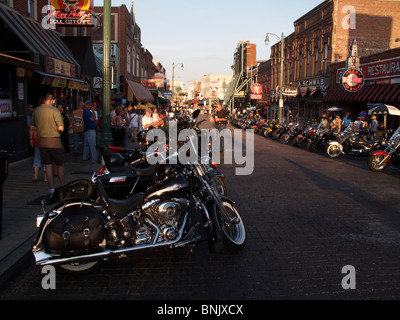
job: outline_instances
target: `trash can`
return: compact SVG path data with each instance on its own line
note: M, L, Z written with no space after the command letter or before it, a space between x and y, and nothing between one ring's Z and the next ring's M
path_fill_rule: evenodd
M9 152L4 150L0 150L0 242L2 239L2 224L3 216L2 218L3 202L3 185L8 175L8 163L10 156Z

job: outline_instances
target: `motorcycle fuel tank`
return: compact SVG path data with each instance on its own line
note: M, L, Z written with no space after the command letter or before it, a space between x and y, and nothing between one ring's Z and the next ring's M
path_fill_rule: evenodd
M180 197L186 195L189 191L189 185L185 178L181 177L177 177L162 182L162 183L157 184L149 190L146 195L146 200L157 198L158 199L164 197Z

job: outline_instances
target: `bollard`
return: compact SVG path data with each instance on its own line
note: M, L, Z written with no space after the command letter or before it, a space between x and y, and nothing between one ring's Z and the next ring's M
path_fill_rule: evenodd
M3 216L2 218L3 206L3 185L8 175L8 163L10 156L10 155L7 151L1 150L0 151L0 242L2 239L2 228L3 228L2 224Z

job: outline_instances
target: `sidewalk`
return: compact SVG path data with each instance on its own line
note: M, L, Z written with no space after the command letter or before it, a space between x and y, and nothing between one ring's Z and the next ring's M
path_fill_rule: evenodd
M13 163L10 163L8 177L3 186L3 204L2 239L0 242L0 291L4 287L25 268L30 264L34 264L34 259L31 251L31 245L37 233L36 222L36 215L41 213L42 209L40 201L32 201L47 194L49 188L47 182L43 182L43 171L40 172L38 181L32 183L33 171L33 157ZM73 157L73 153L71 149L71 153L65 154L65 179L66 183L81 178L91 179L93 173L101 168L101 165L90 161L83 161L81 152L78 157ZM57 177L54 177L54 183L55 187L61 186ZM133 148L135 144L129 141L128 148Z

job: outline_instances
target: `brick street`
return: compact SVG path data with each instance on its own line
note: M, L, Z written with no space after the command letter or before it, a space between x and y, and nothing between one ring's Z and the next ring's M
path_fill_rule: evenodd
M144 300L148 299L175 300L225 299L231 300L308 299L400 299L400 188L400 170L388 168L381 174L371 173L367 166L367 158L342 156L337 159L330 159L321 149L311 153L302 148L297 148L255 135L255 170L251 176L234 176L234 165L221 165L220 170L225 173L229 196L234 199L245 223L247 235L247 244L241 252L234 255L226 252L209 254L207 242L200 242L195 246L176 249L161 249L133 255L127 258L106 261L100 267L85 275L57 274L55 290L43 290L41 284L43 276L40 268L31 266L0 295L0 299L121 299ZM344 290L341 285L343 277L342 268L347 265L355 266L356 274L356 289Z

